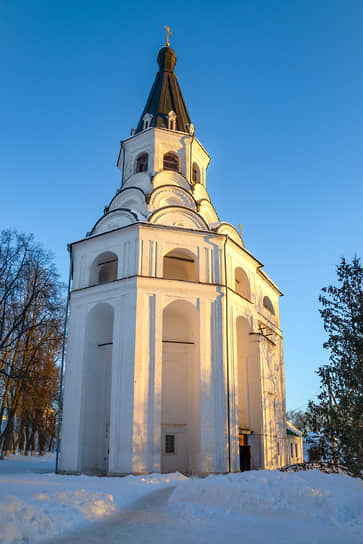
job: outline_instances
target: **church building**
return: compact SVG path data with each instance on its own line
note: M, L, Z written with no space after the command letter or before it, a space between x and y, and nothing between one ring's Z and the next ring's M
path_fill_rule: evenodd
M86 237L71 244L72 274L59 472L116 475L179 471L188 474L201 474L235 472L252 468L278 468L288 462L285 408L285 389L282 338L279 319L279 289L263 270L263 265L245 247L239 231L218 216L207 190L207 172L210 156L197 137L175 74L176 54L168 44L157 53L159 69L137 126L121 144L117 165L121 173L121 186Z

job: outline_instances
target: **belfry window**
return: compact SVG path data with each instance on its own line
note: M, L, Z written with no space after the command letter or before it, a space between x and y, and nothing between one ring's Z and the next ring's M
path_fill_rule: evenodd
M163 168L167 170L172 170L178 172L180 167L179 162L179 156L175 153L169 152L164 155L163 160Z
M200 183L200 170L197 164L194 162L192 166L192 182L195 183Z
M140 154L136 161L136 173L147 171L148 167L148 154L146 153Z

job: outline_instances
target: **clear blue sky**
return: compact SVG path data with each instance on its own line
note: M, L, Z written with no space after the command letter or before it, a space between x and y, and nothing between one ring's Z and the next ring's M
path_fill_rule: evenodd
M212 157L207 179L208 189L220 217L236 226L242 222L246 247L265 264L265 270L286 294L281 300L281 324L285 340L285 366L288 408L300 408L318 392L319 382L314 370L328 359L322 345L324 338L317 297L322 286L335 282L335 267L342 255L350 259L355 252L362 257L362 204L363 200L362 99L363 2L356 0L264 0L169 2L0 0L0 38L1 72L0 101L0 177L1 183L0 228L11 227L33 234L47 248L52 248L60 275L66 280L68 269L67 243L80 238L93 226L121 181L116 165L120 139L124 139L137 124L157 69L156 56L165 39L163 25L169 25L173 33L171 43L177 54L176 72L198 137Z

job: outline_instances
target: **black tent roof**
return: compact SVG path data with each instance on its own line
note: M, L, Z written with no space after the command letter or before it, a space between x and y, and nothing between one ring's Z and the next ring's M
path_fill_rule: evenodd
M174 70L176 62L176 55L172 48L165 46L159 50L157 61L159 65L159 71L156 76L144 109L136 129L136 133L140 132L143 127L143 117L147 113L152 115L150 126L164 128L168 128L168 115L170 111L174 111L176 115L176 130L189 133L188 126L191 122Z

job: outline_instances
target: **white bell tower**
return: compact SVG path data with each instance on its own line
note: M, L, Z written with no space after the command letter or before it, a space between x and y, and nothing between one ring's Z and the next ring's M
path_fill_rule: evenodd
M64 473L89 473L114 475L178 471L186 473L221 473L251 468L275 468L286 463L285 398L281 332L279 328L279 290L261 269L262 264L246 250L240 235L232 225L220 221L206 189L206 173L210 157L195 135L174 70L176 59L174 51L166 45L158 53L159 70L137 127L122 144L118 160L122 183L103 215L84 239L70 244L73 268L61 446L60 471Z

